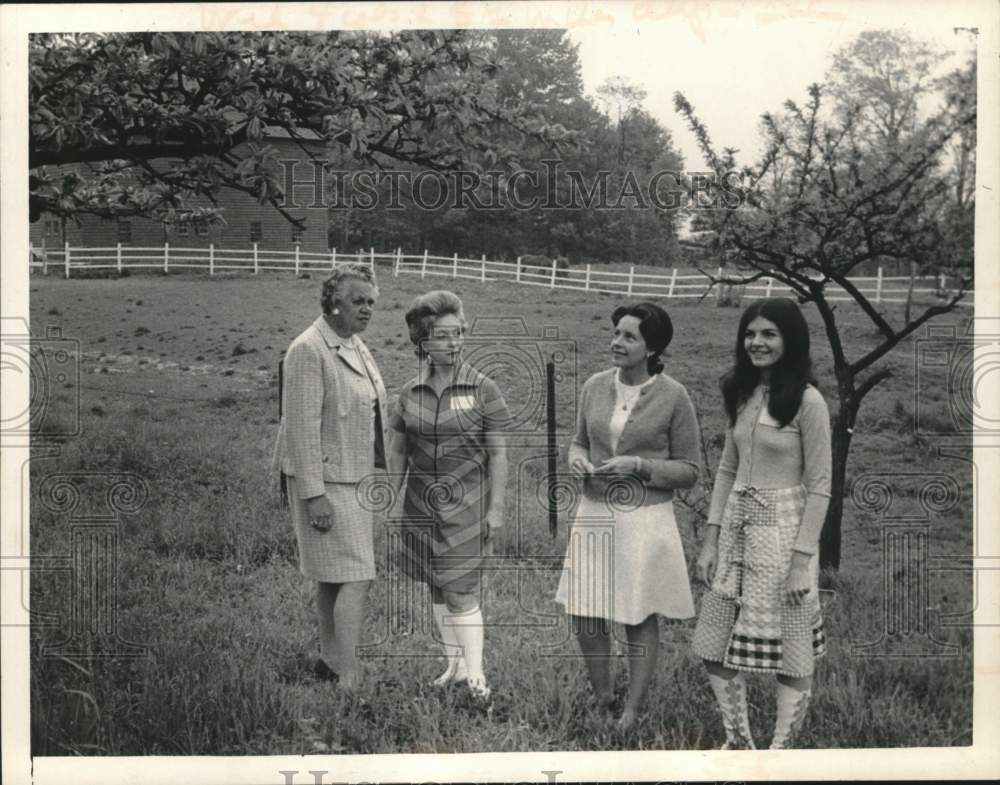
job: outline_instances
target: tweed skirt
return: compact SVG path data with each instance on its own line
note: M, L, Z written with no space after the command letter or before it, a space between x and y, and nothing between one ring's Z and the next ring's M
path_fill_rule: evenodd
M299 568L304 577L321 582L338 583L373 580L375 573L372 512L361 507L357 495L358 484L350 483L325 483L325 495L333 510L332 525L329 531L319 532L310 525L306 502L298 498L295 477L288 477L288 494L293 526L298 546Z
M719 537L718 564L711 586L703 597L692 645L693 651L699 656L737 670L774 673L794 677L808 676L814 672L814 660L827 652L818 593L818 558L814 555L809 564L811 588L799 606L790 605L785 600L785 584L807 494L802 486L783 489L734 488L727 501Z
M611 510L602 502L583 496L572 520L563 569L555 599L570 615L603 619L630 625L638 624L654 613L670 618L692 618L695 612L683 546L675 519L672 501L642 506L633 510Z

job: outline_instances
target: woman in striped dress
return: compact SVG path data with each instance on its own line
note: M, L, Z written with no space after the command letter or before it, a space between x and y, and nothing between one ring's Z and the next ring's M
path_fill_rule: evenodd
M400 489L405 474L407 484L403 510L406 527L401 553L402 567L409 576L430 585L436 625L445 649L447 668L435 682L438 686L464 681L475 695L486 698L490 693L483 669L484 629L480 601L482 563L503 524L507 464L502 429L510 416L497 384L461 359L466 323L460 299L449 291L433 291L416 298L405 317L422 367L417 376L404 385L389 423L395 434L388 455L388 470Z
M730 424L712 495L706 536L697 564L698 578L711 585L703 598L693 642L693 651L705 660L711 686L721 709L727 740L723 749L755 748L749 725L743 671L777 675L777 715L771 749L788 748L804 717L811 693L814 659L826 653L817 584L817 544L830 497L830 427L827 407L812 375L807 324L798 306L789 299L777 298L755 302L743 313L738 330L735 367L722 379L722 393Z

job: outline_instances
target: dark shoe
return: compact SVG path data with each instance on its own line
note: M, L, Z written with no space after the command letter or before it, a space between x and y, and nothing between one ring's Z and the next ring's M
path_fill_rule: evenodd
M340 678L338 674L328 666L326 662L319 657L314 663L313 673L316 678L323 681L328 681L336 684Z

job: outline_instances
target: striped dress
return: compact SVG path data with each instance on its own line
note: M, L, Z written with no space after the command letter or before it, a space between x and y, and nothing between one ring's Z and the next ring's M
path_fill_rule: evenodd
M478 590L483 556L484 521L490 504L489 456L485 439L487 432L502 430L509 419L507 406L496 383L464 362L456 368L453 382L438 396L422 375L405 384L390 420L392 430L406 434L408 450L408 473L403 510L405 521L400 557L402 569L410 577L447 590L466 593Z

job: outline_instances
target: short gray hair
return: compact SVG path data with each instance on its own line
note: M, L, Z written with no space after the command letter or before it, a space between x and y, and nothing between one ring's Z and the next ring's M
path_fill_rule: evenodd
M332 312L333 302L343 281L351 278L361 280L371 284L378 295L378 286L371 266L363 264L350 263L336 266L333 272L323 283L321 295L321 305L323 313L328 315Z
M462 303L459 297L451 291L443 290L436 290L416 297L406 314L405 319L409 329L410 339L416 348L418 355L422 354L421 343L429 337L433 324L438 318L448 315L455 315L460 319L463 332L467 328Z

